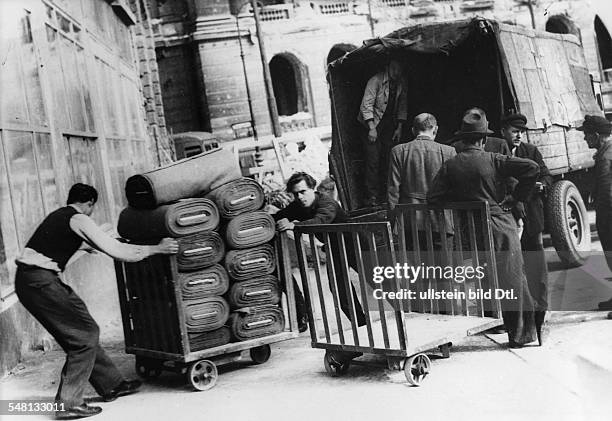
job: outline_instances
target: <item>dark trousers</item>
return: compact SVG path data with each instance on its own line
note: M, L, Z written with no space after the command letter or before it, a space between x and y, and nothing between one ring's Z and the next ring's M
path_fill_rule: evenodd
M68 407L82 404L84 390L88 381L100 395L106 394L125 380L114 364L99 345L99 327L91 316L85 304L72 289L61 281L55 272L43 269L19 266L17 270L15 285L17 294L22 304L47 330L51 334L66 353L66 360L62 370L60 382L55 401L64 402Z
M612 270L612 210L596 209L596 225L598 234L602 247L607 264L611 272Z
M548 310L548 274L546 258L543 246L542 233L530 234L524 231L521 238L521 245L524 263L525 273L527 280L528 287L534 303L534 310L537 312Z
M377 141L372 143L368 139L368 129L365 129L363 138L365 169L365 187L368 200L375 198L379 201L384 201L386 198L386 188L390 151L393 145L392 137L396 127L395 120L386 113L376 128L377 132Z

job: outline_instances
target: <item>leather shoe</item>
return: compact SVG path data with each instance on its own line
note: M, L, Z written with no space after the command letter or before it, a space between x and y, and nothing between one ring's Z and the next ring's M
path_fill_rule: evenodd
M524 346L524 345L514 341L509 341L509 348L516 349L525 347Z
M61 420L66 420L83 418L99 414L102 410L102 408L95 406L90 406L85 403L77 406L70 407L63 411L56 411L56 419Z
M140 380L123 380L118 386L113 389L108 393L102 396L103 400L107 402L113 401L119 397L129 395L138 392L138 389L141 387L142 383Z

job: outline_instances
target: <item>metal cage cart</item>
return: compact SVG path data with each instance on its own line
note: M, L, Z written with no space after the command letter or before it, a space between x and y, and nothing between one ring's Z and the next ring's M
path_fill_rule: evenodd
M469 298L469 292L488 287L497 289L497 276L488 203L464 203L449 205L443 208L424 205L401 205L396 208L393 225L389 222L366 222L300 226L295 229L295 240L304 291L308 307L312 347L325 349L324 364L326 371L333 376L344 374L351 363L364 364L364 360L352 359L362 354L384 355L388 368L403 370L410 385L419 385L430 371L431 362L425 351L439 348L445 358L449 356L452 342L502 324L499 299ZM374 281L374 267L395 267L404 263L415 266L431 267L442 266L454 268L460 266L482 267L483 278L460 282L428 273L411 284L394 273L389 279ZM313 251L314 268L309 270L304 252L304 243L310 244ZM321 262L321 255L314 246L315 238L324 243L327 254L325 266ZM454 235L438 235L447 231L444 210L452 219ZM383 293L398 292L410 295L410 291L419 299L405 299ZM436 294L444 291L454 293L446 299L435 299ZM361 307L366 317L359 327L357 312Z
M175 256L156 255L137 263L128 263L116 262L115 265L124 332L126 353L136 355L136 371L142 378L153 378L158 376L165 370L185 374L188 383L196 390L206 390L212 388L216 383L218 375L217 366L243 359L247 349L254 363L259 364L266 362L271 354L270 344L298 337L293 283L284 281L291 278L290 268L282 260L282 251L286 246L288 240L284 234L276 238L275 243L278 278L281 285L286 285L285 296L281 301L281 307L285 315L285 329L281 333L196 351L191 350L185 323L184 306L180 284L176 282L178 270Z

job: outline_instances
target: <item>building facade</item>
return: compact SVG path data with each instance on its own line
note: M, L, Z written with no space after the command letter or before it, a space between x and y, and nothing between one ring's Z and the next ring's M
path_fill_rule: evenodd
M248 134L250 122L248 95L253 107L255 124L259 134L271 133L271 118L268 107L259 47L250 4L244 0L194 0L158 1L147 2L155 34L167 127L174 133L193 130L211 131L228 140ZM261 26L280 124L285 132L315 126L331 125L330 106L325 75L327 63L361 44L366 39L384 35L400 27L427 22L482 16L513 24L531 26L531 16L525 0L437 0L433 1L379 0L342 1L338 0L262 0L261 5ZM610 35L605 21L612 21L612 12L606 0L533 1L535 28L555 32L574 33L582 38L590 70L596 81L601 81L607 106L612 113L612 100Z
M138 2L91 0L5 0L0 2L2 63L0 87L0 372L4 373L15 365L23 353L44 343L47 335L18 302L14 289L15 259L43 217L65 203L69 187L77 181L95 185L100 194L93 218L99 223L116 224L118 213L127 204L123 190L126 178L170 159L171 151L167 145L161 94L146 90L159 83L152 34L142 22L143 11ZM88 254L80 258L66 270L64 278L85 300L102 327L103 335L121 331L113 263L110 258Z

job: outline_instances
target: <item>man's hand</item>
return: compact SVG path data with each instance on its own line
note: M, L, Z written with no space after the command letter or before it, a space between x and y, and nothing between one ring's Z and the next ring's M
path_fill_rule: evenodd
M398 127L394 132L392 137L392 141L395 143L397 143L400 141L402 132L401 127Z
M293 230L295 225L286 218L284 218L277 221L276 226L278 231L282 232L290 230Z
M377 131L375 127L373 127L369 129L368 134L368 139L370 143L375 143L377 139Z
M175 239L171 238L163 238L157 246L157 252L161 254L175 254L178 252L179 248L178 243Z
M500 207L505 211L509 211L515 206L516 202L516 201L512 195L507 195L504 199L500 204Z

